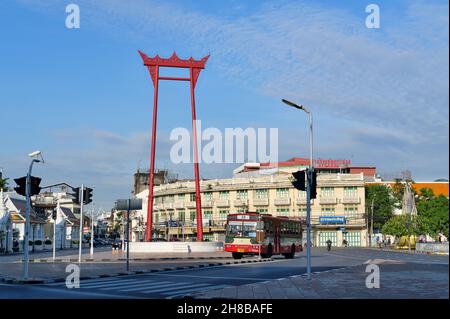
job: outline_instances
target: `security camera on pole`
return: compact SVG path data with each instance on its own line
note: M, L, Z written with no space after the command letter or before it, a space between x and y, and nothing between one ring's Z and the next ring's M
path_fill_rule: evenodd
M31 200L31 196L39 194L41 189L39 185L42 179L38 177L31 176L33 164L40 162L44 163L44 160L42 156L40 151L36 151L29 154L29 157L33 158L31 162L29 167L28 174L24 177L18 178L14 180L18 186L14 188L17 193L26 197L26 211L25 222L24 245L24 260L23 279L25 280L29 279L29 236L30 222ZM41 159L37 159L40 155Z

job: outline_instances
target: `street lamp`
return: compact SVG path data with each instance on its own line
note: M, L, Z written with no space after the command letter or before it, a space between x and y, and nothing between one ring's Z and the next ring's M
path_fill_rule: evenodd
M29 275L29 239L30 219L31 201L30 197L31 189L31 176L33 164L41 162L44 163L44 161L40 151L34 151L28 155L32 158L26 179L26 209L24 243L24 265L23 274L24 280L27 280ZM36 159L40 156L41 159Z
M302 110L307 113L309 117L310 139L310 165L307 171L308 180L307 187L307 202L306 200L307 208L306 224L307 228L307 248L306 246L307 254L307 277L309 281L311 278L311 218L311 189L314 169L313 164L313 123L312 114L305 106L294 103L285 99L282 99L282 102L294 108Z

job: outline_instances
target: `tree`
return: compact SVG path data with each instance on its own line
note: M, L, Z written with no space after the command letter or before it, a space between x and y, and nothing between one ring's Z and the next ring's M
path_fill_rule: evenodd
M369 185L365 187L366 205L366 211L370 220L372 216L372 202L373 204L373 224L374 229L381 229L384 224L390 219L392 218L394 211L396 202L394 197L390 188L384 185Z
M0 190L3 189L4 191L8 191L8 180L10 179L6 178L0 177Z
M412 215L396 215L390 219L383 225L382 229L382 233L386 235L392 235L398 238L403 236L414 235L418 235L420 232L420 223L417 216Z
M435 237L440 233L444 234L447 238L449 235L449 204L448 200L444 195L436 196L434 195L432 190L424 188L420 190L416 206L418 212L419 222L424 234L428 234Z

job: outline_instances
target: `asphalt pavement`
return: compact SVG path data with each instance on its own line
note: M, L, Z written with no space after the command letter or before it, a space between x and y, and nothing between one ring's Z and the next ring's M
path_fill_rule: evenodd
M203 268L174 270L162 272L85 280L81 280L79 288L67 288L65 282L42 285L0 285L0 298L102 298L179 298L201 292L214 291L255 284L262 284L291 277L300 276L306 273L306 257L303 253L292 259L287 259L276 257L270 262L222 265L209 268ZM434 256L415 254L410 254L403 252L382 251L373 249L351 248L334 249L330 252L318 248L312 250L312 271L317 274L343 270L362 265L370 260L387 260L391 262L399 262L410 265L419 264L424 266L435 265L448 270L448 256Z

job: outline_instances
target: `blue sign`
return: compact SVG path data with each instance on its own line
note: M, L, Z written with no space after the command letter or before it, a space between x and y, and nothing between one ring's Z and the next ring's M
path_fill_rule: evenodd
M346 222L345 216L320 216L319 219L319 223L322 224L345 224Z

